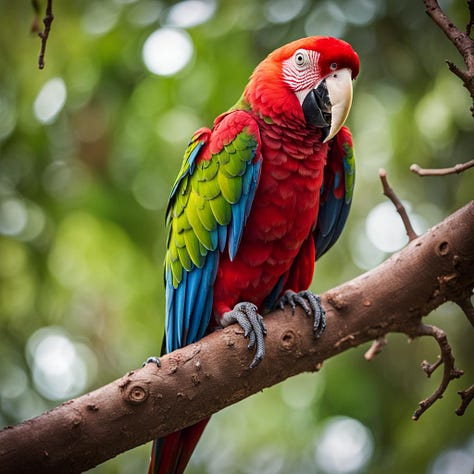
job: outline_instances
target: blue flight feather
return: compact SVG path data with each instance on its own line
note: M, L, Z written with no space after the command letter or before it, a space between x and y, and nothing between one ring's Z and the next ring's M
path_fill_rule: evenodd
M252 172L247 174L249 174L249 190L245 208L245 222L250 214L251 207L255 196L255 194L257 187L261 169L261 161L258 161L254 163L253 162L251 168Z
M202 278L203 270L195 267L188 273L188 277L186 293L187 293L186 297L185 312L184 314L186 339L193 333L193 320L192 316L195 311L199 309L199 304L196 304L196 300L201 289L201 282Z
M221 253L224 252L227 240L227 226L225 226L218 224L218 240L219 250Z
M334 147L335 154L329 157L324 172L324 177L321 189L319 210L315 233L316 257L319 258L328 250L332 247L341 234L349 213L351 205L353 189L353 176L355 172L352 147L348 141L335 143ZM344 180L344 193L340 198L336 196L336 192L342 185L341 180ZM348 189L347 185L352 179L352 183Z
M176 315L179 315L179 317L173 317L174 323L174 327L173 338L176 341L177 347L182 347L183 339L184 318L183 317L184 311L187 292L187 283L188 273L183 271L182 280L176 291L175 298L175 303L174 310Z
M244 208L246 201L247 196L242 195L241 199L236 203L232 205L232 215L228 239L229 257L231 261L235 258L241 239L244 226L244 216L245 210Z
M192 303L192 315L189 328L188 336L185 342L187 344L194 342L202 338L204 334L200 334L200 326L204 320L207 328L211 314L206 314L205 310L207 301L212 290L212 286L214 282L210 277L213 272L213 266L217 264L215 261L218 256L218 251L208 252L204 265L201 269L194 269L191 273L199 274L199 283L198 290Z

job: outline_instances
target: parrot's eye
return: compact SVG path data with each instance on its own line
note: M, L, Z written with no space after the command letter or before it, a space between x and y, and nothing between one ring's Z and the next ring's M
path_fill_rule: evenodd
M304 50L298 50L294 55L294 59L296 66L300 69L305 68L309 63L309 58L307 52Z
M330 68L333 72L334 71L336 70L338 66L336 62L334 62L330 64Z

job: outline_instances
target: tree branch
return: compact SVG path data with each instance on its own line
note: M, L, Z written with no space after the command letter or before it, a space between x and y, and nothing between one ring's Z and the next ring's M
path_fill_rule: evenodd
M44 60L45 52L48 39L51 28L51 25L54 18L52 11L52 0L47 0L47 4L44 18L43 19L44 28L43 31L40 31L39 26L39 15L40 9L39 5L38 0L32 0L32 6L34 10L35 14L31 28L31 32L38 33L38 35L41 39L41 46L39 55L38 60L38 65L39 69L43 69L45 65Z
M461 402L460 406L455 412L458 416L462 416L464 414L467 407L470 403L474 397L474 385L471 385L470 387L464 390L458 392L458 393L461 397Z
M412 416L413 420L418 420L423 413L437 400L441 398L452 380L463 376L463 371L456 369L454 365L454 359L451 347L448 342L445 332L435 326L420 324L412 334L413 337L430 336L436 340L440 348L441 354L437 362L430 364L424 360L421 365L428 377L431 377L432 373L440 366L444 364L444 370L442 380L439 386L431 396L419 402L419 406Z
M385 169L379 169L379 176L381 180L383 188L383 194L391 200L400 216L404 225L409 241L415 240L418 236L414 230L409 217L405 208L403 204L396 194L390 186L387 177L387 173Z
M324 360L368 341L383 337L390 332L403 332L409 335L419 335L421 318L447 300L456 299L474 285L474 200L409 244L378 267L322 295L322 301L327 311L328 329L316 343L313 338L312 321L299 310L292 317L290 309L274 312L266 316L267 333L265 358L256 369L248 369L253 354L245 349L247 342L242 336L242 331L236 324L216 332L193 344L163 357L161 369L151 363L95 391L64 404L36 418L0 431L0 464L2 472L71 473L84 471L124 451L192 424L263 389L301 372L318 370Z
M470 168L474 167L474 160L470 160L469 162L457 164L452 167L435 169L426 169L421 167L417 164L412 164L409 170L420 176L444 176L452 174L459 174Z
M446 61L450 70L462 80L465 88L469 91L474 104L474 41L470 36L473 22L474 0L468 0L469 15L469 20L465 31L462 31L454 25L447 15L443 11L440 7L437 0L424 0L426 12L439 27L458 50L463 57L466 66L466 70L462 70L451 61ZM471 108L472 115L474 116L474 105Z

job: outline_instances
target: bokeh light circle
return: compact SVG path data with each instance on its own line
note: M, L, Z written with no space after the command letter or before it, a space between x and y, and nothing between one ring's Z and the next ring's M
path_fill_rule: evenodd
M315 460L322 472L329 474L350 474L360 472L366 466L372 455L373 449L373 438L369 429L357 420L349 417L334 417L327 422L316 444L315 455Z
M52 400L62 400L76 396L85 390L91 375L91 368L96 364L95 357L88 347L83 344L75 343L61 328L52 326L39 329L30 337L27 343L27 357L32 370L34 385L38 392L46 398Z
M170 76L175 74L181 70L188 64L192 57L194 49L192 41L189 35L184 30L173 28L161 28L152 33L146 40L143 47L142 54L143 60L148 70L155 74L163 76Z
M65 104L67 95L67 90L63 78L57 77L46 82L38 94L34 102L33 108L34 114L38 121L44 124L49 124L53 122Z

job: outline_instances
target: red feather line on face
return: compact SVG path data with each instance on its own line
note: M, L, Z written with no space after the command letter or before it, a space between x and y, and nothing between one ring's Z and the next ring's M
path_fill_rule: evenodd
M283 62L283 79L290 87L294 92L313 88L320 78L318 61L319 59L319 53L313 50L305 50L308 55L309 63L304 69L300 69L296 66L294 56L284 61Z

